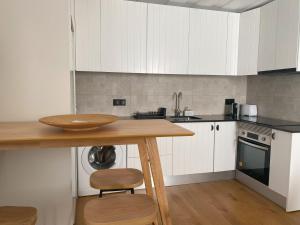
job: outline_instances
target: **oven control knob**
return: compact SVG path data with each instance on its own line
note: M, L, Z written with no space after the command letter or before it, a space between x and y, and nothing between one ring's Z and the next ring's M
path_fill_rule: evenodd
M262 141L266 141L266 138L264 137L262 137Z

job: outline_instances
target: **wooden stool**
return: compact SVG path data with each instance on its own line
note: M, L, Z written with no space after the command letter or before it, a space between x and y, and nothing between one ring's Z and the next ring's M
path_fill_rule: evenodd
M7 206L3 206L5 207L0 207L0 225L35 225L35 224L37 220L37 211L35 208L29 207L19 207Z
M120 195L107 197L99 199L94 199L89 201L86 205L84 209L84 218L86 225L148 225L157 222L157 209L156 204L153 199L145 195L138 194L136 195Z
M90 177L90 183L91 187L95 188L100 190L99 197L102 197L102 193L106 191L112 191L131 190L131 193L134 194L134 188L135 188L143 184L143 176L142 172L136 169L103 169L105 170L100 170L93 173Z

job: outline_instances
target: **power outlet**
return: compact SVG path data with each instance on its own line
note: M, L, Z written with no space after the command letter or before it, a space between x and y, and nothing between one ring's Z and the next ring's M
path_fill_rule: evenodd
M126 106L126 99L113 99L113 106Z

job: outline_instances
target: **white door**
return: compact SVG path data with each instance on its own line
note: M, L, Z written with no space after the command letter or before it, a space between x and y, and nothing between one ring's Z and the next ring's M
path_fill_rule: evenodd
M277 29L277 33L276 37L277 41L276 62L276 69L296 68L297 64L297 55L298 43L299 21L299 0L278 0L278 6Z
M258 71L262 71L275 70L276 68L276 35L278 27L277 24L277 19L278 1L274 1L268 4L267 4L261 8L260 31L259 50L258 67Z
M241 13L240 18L239 41L238 65L238 75L257 75L258 54L259 38L260 16L260 8Z
M189 74L216 75L226 75L227 36L227 30L228 13L226 12L208 10L194 9L190 9L190 23L189 46Z
M189 24L189 9L184 7L179 7L155 4L148 4L148 8L147 51L147 73L177 74L187 74L188 70L188 46Z
M215 137L214 160L214 172L218 172L225 171L235 170L236 166L236 162L237 140L237 127L236 122L220 122L215 124Z
M226 54L227 52L226 61L226 75L237 75L238 61L239 40L239 34L240 14L238 13L229 13L228 16L228 23L227 28L228 26L227 37L227 47Z
M179 175L192 174L213 172L213 160L214 138L214 131L213 127L214 123L178 123L177 125L193 131L196 135L189 137L173 137L173 175Z
M101 0L101 71L112 72L121 72L144 73L146 72L146 51L147 7L146 3L117 0Z
M101 71L100 50L100 29L101 31L100 22L100 0L75 0L75 16L76 24L75 28L76 32L76 71Z
M292 134L283 131L273 130L273 138L271 144L271 150L270 167L269 188L278 193L284 196L288 197L290 171L291 159L292 138Z

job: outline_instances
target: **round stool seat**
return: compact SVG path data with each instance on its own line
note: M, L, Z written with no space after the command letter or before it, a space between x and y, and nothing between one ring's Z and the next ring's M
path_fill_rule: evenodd
M90 177L90 184L93 188L101 190L125 189L131 189L139 186L143 184L143 176L142 172L136 169L103 169L105 170L100 170L93 173Z
M37 211L35 208L29 207L21 207L7 206L3 206L5 207L0 207L0 225L33 225L36 223L37 217Z
M90 200L86 205L84 209L84 218L86 225L147 225L152 223L156 221L157 215L157 210L155 202L149 197L145 195L138 194L136 195L125 195L113 196L97 199Z

